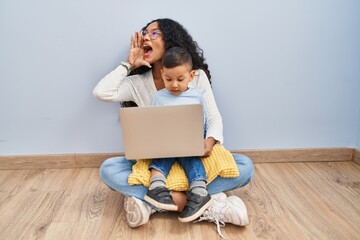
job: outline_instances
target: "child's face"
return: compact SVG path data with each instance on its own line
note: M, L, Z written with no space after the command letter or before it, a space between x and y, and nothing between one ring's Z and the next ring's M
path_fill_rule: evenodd
M164 80L165 87L171 94L177 96L179 95L188 89L188 85L192 80L194 78L195 72L194 70L190 70L190 66L187 64L183 64L173 68L167 68L163 67L161 71L163 82Z

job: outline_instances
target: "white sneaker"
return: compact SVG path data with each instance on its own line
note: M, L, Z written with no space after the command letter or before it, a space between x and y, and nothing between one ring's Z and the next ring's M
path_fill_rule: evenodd
M218 202L225 201L226 201L227 195L225 193L221 192L219 193L218 193L211 195L211 198L216 201Z
M220 193L212 196L213 200L212 204L203 214L196 222L205 220L210 222L214 222L217 226L217 230L220 236L224 238L220 231L220 227L224 227L225 223L229 223L240 226L244 226L249 223L249 221L246 207L243 201L239 197L235 196L231 196L227 197L224 193Z
M134 228L142 225L147 223L151 214L155 212L157 212L152 207L143 201L132 196L130 197L125 197L124 207L126 212L126 218L128 225L132 228Z

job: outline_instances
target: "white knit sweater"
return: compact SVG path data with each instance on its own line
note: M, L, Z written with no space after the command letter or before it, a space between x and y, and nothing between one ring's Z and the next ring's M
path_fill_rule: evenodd
M152 70L140 75L127 76L127 69L121 65L104 77L96 86L93 91L94 96L101 100L109 102L116 102L133 101L140 107L152 105L152 98L157 90L153 79ZM205 114L207 130L206 131L206 138L212 137L221 143L223 143L223 128L222 119L217 107L211 87L208 78L203 70L196 70L195 76L190 85L203 93L206 111Z

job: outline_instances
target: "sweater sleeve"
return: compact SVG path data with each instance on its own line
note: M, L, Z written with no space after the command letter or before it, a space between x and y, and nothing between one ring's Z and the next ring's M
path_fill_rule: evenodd
M216 104L216 102L207 76L203 70L200 70L199 72L197 84L197 88L203 93L205 114L206 124L206 138L211 137L223 144L223 127L222 118Z
M120 65L114 70L108 74L102 79L97 84L93 91L94 96L100 100L108 102L134 101L131 89L132 87L127 76L127 70L124 66Z

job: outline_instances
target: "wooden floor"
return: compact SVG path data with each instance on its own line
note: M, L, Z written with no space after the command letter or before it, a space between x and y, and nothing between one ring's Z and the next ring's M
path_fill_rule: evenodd
M123 206L124 195L109 190L100 180L97 168L77 168L79 169L0 170L0 239L5 240L28 239L59 239L63 240L122 239L130 240L147 239L220 239L216 231L215 224L206 222L196 223L182 223L178 222L176 213L156 213L152 215L149 223L136 229L132 229L127 226ZM228 224L221 231L227 239L360 239L360 166L352 162L316 162L314 163L255 163L255 177L251 184L241 189L226 193L230 195L237 195L243 199L248 208L250 224L244 228Z

